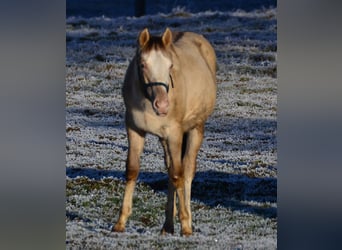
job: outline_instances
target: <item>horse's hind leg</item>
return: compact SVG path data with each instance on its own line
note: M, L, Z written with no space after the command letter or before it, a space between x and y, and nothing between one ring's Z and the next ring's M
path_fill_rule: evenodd
M161 231L161 234L171 233L172 235L174 232L174 218L177 212L176 203L176 191L171 180L169 180L168 185L168 194L166 206L165 211L165 221L163 227Z
M196 168L196 160L198 152L202 143L204 130L203 125L195 128L188 132L188 136L186 144L186 150L184 155L182 164L184 168L184 187L185 209L188 216L186 223L188 229L190 227L192 234L192 222L191 205L190 207L191 199L191 189L192 181L194 177Z
M132 204L133 194L140 166L140 156L143 149L144 143L145 134L141 132L138 132L128 127L127 128L128 141L129 147L128 154L126 164L126 184L124 196L120 214L119 218L117 222L111 231L118 232L122 232L125 230L125 226L128 218L132 212Z
M175 189L171 181L172 180L169 180L168 185L168 194L167 201L165 209L165 222L161 231L162 234L170 233L173 234L174 232L174 217L175 217L177 213L176 200L176 194ZM160 141L163 147L164 150L165 164L168 171L171 166L171 160L166 140L162 139L160 139Z
M159 139L164 151L164 156L165 164L167 171L171 166L171 160L170 155L168 149L167 143L165 139L159 138Z

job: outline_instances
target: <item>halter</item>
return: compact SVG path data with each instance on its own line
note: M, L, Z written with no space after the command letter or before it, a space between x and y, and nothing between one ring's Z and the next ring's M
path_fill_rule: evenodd
M152 82L148 83L144 83L144 89L147 93L147 89L150 87L157 86L161 86L165 87L167 94L169 91L169 85L165 83L161 82ZM174 88L173 81L171 74L169 74L169 76L171 80L171 84L172 88Z
M145 81L143 75L139 66L139 64L137 64L139 77L143 87L144 93L147 94L147 89L154 86L161 86L165 87L167 94L169 91L169 85L163 82L153 82L145 83ZM170 73L169 76L171 81L171 85L173 89L174 88L173 79Z

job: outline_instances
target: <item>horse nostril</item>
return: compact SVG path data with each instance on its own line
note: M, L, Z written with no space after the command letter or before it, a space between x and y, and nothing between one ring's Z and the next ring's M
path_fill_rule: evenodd
M161 108L165 108L168 107L168 101L166 100L155 100L154 105L157 109Z
M168 100L155 100L153 104L154 107L157 111L158 109L158 112L162 114L166 114L168 109L169 104Z
M160 102L159 101L155 101L154 106L157 110L158 109L160 108Z

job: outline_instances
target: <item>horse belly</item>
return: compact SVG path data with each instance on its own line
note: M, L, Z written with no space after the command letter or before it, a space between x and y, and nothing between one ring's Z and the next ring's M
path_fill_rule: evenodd
M192 82L192 83L188 85L188 89L189 95L187 96L186 107L187 113L186 111L185 119L192 123L196 123L194 125L200 124L205 122L210 114L212 113L216 100L216 84L213 82L211 77L206 77L208 78L203 77L202 79L207 79L207 81L202 82L198 82L197 86L193 86L196 82Z

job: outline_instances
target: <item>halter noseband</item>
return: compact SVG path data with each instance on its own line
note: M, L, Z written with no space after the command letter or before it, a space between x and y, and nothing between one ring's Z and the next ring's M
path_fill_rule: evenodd
M165 83L161 82L152 82L148 83L144 83L144 88L147 93L147 89L150 87L157 86L161 86L165 87L167 94L169 91L169 85ZM169 76L171 80L171 84L172 88L174 88L173 81L171 74Z

